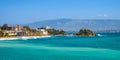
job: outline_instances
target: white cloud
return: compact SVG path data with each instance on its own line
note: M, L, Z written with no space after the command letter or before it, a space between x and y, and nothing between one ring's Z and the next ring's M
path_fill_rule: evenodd
M106 17L109 15L105 14L102 16Z
M104 14L100 14L97 16L102 17L108 17L110 15Z

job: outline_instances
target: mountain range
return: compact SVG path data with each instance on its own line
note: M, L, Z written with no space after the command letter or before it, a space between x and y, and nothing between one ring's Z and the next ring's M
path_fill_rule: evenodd
M38 27L37 28L48 26L49 26L53 28L60 29L62 29L66 31L77 31L82 28L88 28L86 29L96 30L94 31L99 30L120 30L120 20L110 19L55 19L51 20L46 20L30 23L25 25L31 26L30 27L34 28Z

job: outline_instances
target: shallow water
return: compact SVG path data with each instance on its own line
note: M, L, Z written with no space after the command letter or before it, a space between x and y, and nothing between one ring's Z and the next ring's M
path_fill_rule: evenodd
M120 60L120 33L100 33L99 32L100 36L92 37L87 37L71 36L55 36L43 38L31 39L25 39L3 40L0 41L0 60Z

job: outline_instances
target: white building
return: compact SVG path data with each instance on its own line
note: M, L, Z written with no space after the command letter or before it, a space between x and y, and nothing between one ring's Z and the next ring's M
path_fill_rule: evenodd
M8 34L10 36L16 36L17 34L18 33L12 30L4 30L4 32L3 30L4 34Z
M51 27L50 26L46 26L45 29L51 29Z
M46 36L47 34L48 36L48 31L44 30L46 29L41 29L39 30L43 33L42 34Z

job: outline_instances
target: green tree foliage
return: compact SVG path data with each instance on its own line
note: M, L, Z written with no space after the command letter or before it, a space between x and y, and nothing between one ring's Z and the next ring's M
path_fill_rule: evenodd
M4 33L2 32L4 31L0 31L0 37L2 37Z
M28 26L23 26L23 30L31 31L30 27Z
M1 25L0 28L1 30Z
M51 29L47 29L48 33L51 35L66 35L66 32L62 30Z
M3 30L7 30L8 28L8 24L2 24L4 25L0 28Z
M92 33L94 32L88 29L81 29L80 31L75 34L75 35L80 36L94 36L96 34Z

